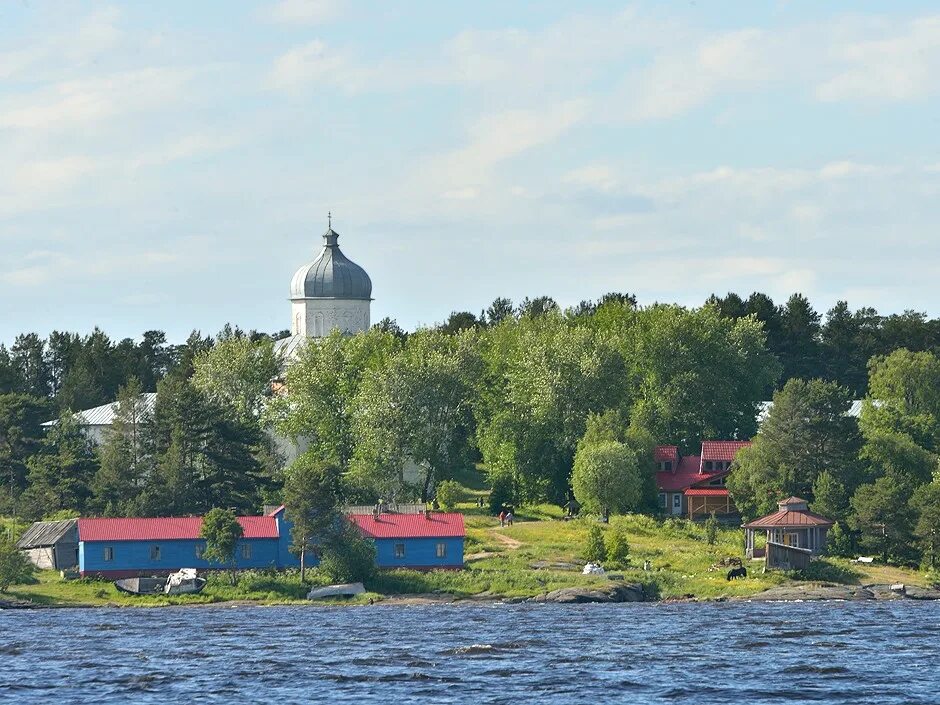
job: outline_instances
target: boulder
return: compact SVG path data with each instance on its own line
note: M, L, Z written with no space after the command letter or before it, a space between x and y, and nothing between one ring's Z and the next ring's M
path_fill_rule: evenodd
M909 585L907 585L905 591L905 596L910 599L921 600L940 600L940 591L936 588L927 588Z
M798 584L778 586L744 599L759 601L810 601L839 600L854 601L875 599L875 594L870 590L860 586L838 585L802 585Z
M537 597L532 601L563 604L641 602L647 599L642 585L633 583L613 582L609 584L593 587L574 587L560 589Z

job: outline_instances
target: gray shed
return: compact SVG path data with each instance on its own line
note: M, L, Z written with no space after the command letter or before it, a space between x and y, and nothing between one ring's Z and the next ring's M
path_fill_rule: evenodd
M18 541L17 546L37 568L44 569L64 570L78 566L78 523L76 519L60 521L45 521L33 523Z

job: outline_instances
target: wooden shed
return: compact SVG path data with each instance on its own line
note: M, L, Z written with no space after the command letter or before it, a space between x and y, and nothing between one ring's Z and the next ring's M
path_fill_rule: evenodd
M66 570L77 566L79 545L76 519L60 521L43 521L33 523L17 542L17 548L27 556L33 565L40 569Z

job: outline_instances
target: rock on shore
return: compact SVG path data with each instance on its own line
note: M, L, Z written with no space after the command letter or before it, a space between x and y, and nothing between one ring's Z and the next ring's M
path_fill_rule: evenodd
M646 595L642 585L634 583L613 582L608 585L603 585L595 587L573 587L560 589L532 598L531 602L538 602L564 604L642 602L647 600Z
M809 601L840 600L849 601L915 599L922 600L940 600L940 590L913 586L902 586L899 590L889 585L877 585L857 586L828 584L824 585L814 584L798 584L778 586L752 596L738 599L761 601Z

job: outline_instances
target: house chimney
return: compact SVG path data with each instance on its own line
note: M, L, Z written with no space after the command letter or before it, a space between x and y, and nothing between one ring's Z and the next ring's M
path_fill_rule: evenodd
M431 518L431 510L426 508L424 514L425 514L425 518L426 520L430 520Z

